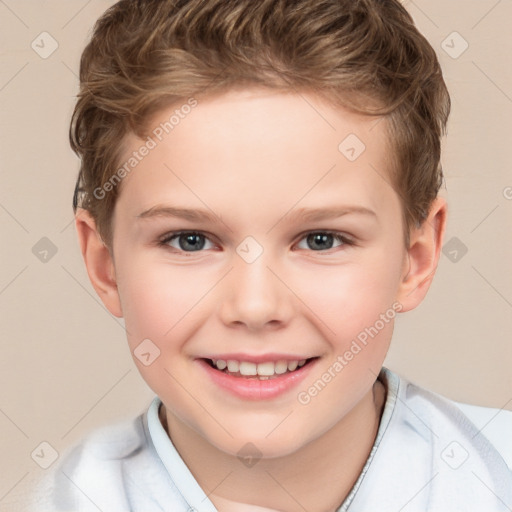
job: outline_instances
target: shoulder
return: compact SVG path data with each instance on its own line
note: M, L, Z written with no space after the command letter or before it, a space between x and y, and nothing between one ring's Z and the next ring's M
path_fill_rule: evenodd
M408 381L384 367L379 378L386 384L387 396L376 443L370 465L362 476L362 483L353 500L354 509L390 512L406 508L412 512L422 512L426 510L460 512L468 510L499 511L512 510L512 472L509 466L512 453L511 447L504 438L510 437L511 414L507 411L460 404Z
M73 510L86 512L94 510L125 511L131 510L129 497L132 475L151 469L153 459L144 426L143 413L135 418L122 421L93 430L80 442L74 445L62 454L61 460L40 480L38 485L34 490L34 511L56 511Z
M99 428L90 433L81 443L81 450L84 455L101 460L119 460L127 458L146 443L143 426L142 415L136 418L127 420Z
M453 402L472 423L477 427L478 431L484 435L493 446L501 455L511 470L512 468L512 411L501 409L479 406L457 402Z
M400 394L404 406L408 408L426 424L440 431L446 431L450 430L459 437L466 438L472 442L479 443L483 450L490 451L494 450L501 457L508 467L512 470L512 411L486 407L457 402L427 389L421 387L399 376L400 386Z

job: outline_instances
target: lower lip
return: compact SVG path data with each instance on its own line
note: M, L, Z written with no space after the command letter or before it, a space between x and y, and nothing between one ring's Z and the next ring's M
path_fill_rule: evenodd
M302 367L292 372L288 372L265 380L261 380L257 378L236 377L215 369L206 361L202 359L196 360L207 373L214 383L238 398L253 400L270 400L289 391L302 382L315 364L317 360L312 360Z

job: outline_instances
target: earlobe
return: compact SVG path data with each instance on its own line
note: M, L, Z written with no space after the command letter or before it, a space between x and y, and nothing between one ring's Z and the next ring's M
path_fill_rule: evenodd
M111 253L101 238L97 230L95 222L89 212L83 209L79 209L76 214L75 221L79 244L86 267L89 278L95 290L105 306L115 317L123 317L115 275L115 268Z
M414 229L410 237L410 243L407 253L407 267L404 271L399 290L398 299L403 307L402 311L408 311L418 306L426 295L435 273L438 264L446 226L447 214L447 205L444 199L438 197L433 203L427 218L420 227Z

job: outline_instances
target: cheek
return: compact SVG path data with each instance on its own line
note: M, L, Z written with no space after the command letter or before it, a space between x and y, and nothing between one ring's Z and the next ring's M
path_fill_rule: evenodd
M173 336L177 326L182 327L182 320L192 318L204 306L201 300L216 281L212 271L202 271L195 266L168 264L164 261L144 258L130 257L118 262L118 287L129 340L131 346L146 338L158 340L170 340Z
M334 425L347 411L351 410L370 389L381 368L390 345L395 317L400 309L399 303L395 300L400 274L400 266L397 262L397 254L387 254L383 251L366 261L361 261L344 269L332 269L323 276L323 281L328 284L328 293L321 294L322 287L317 284L310 291L311 309L318 311L321 321L316 320L316 325L321 326L324 337L330 344L330 352L316 374L303 385L297 397L297 401L304 410L305 417L312 418L325 417L324 425ZM312 427L316 436L318 425L312 422Z
M295 273L295 277L290 276L289 281L294 283L293 287L310 311L311 319L317 318L315 325L323 324L326 337L345 341L376 322L379 317L391 308L396 296L400 280L401 256L398 250L389 251L383 250L368 252L359 259L355 255L347 265L315 265Z
M179 382L187 382L187 362L184 347L188 339L193 336L195 326L201 316L206 314L207 301L200 300L212 286L213 276L192 270L192 266L187 267L168 264L164 261L132 255L118 261L118 287L124 315L128 343L135 363L145 381L155 393L161 397L172 396L174 409L186 411L187 401ZM202 393L193 382L187 384L187 390L194 395ZM149 353L151 361L145 365L143 353Z

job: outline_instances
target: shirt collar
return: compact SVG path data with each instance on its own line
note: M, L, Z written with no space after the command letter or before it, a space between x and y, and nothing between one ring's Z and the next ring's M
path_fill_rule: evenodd
M202 489L179 454L161 423L159 419L159 409L162 402L158 396L153 399L148 409L147 414L148 429L155 448L158 455L182 496L187 503L190 511L213 512L218 512Z
M150 435L157 453L169 474L189 506L191 510L195 510L203 512L218 512L200 486L179 454L161 423L159 417L159 410L162 403L158 396L153 399L147 411L147 422ZM384 385L386 389L386 399L382 414L380 423L375 442L361 473L349 494L337 512L345 512L354 498L370 466L376 452L389 425L395 406L401 378L383 366L378 378Z

